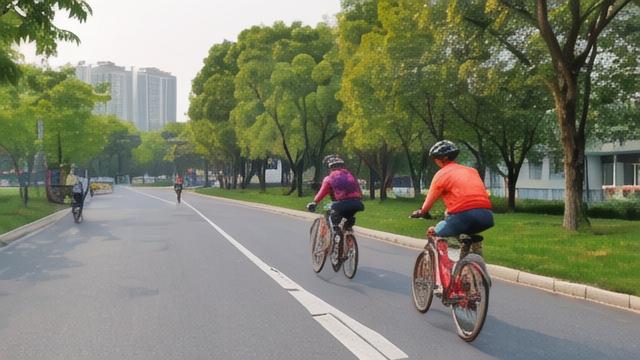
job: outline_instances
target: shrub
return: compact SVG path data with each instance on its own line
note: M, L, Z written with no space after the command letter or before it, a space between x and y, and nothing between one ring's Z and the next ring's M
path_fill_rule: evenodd
M589 204L587 213L589 217L596 218L632 220L640 220L640 199L638 191L626 199L614 200L608 200L604 202ZM515 212L522 213L529 213L553 215L563 215L564 211L564 201L554 200L516 199L516 208ZM508 211L506 198L492 197L491 200L494 213L504 213Z
M640 200L630 199L623 200L611 200L604 202L591 204L588 211L588 216L596 218L622 219L625 220L640 220Z

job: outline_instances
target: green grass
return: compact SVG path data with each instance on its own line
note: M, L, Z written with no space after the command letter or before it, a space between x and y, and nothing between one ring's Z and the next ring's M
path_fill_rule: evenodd
M640 296L640 221L633 221L602 219L591 219L591 227L577 232L567 232L562 227L562 216L524 213L495 214L496 227L484 232L484 253L486 260L490 263L575 282L587 284L611 290ZM425 229L440 220L415 220L407 218L411 211L421 206L423 199L389 199L384 202L366 200L365 211L357 216L357 224L363 227L420 238L424 237ZM267 193L259 193L257 189L237 190L216 189L197 189L199 193L267 204L300 210L304 210L306 204L313 199L311 195L301 198L294 196L283 196L283 188L268 188ZM431 214L442 217L443 208L439 202Z
M9 231L44 217L64 207L62 206L48 203L44 188L39 189L39 191L34 188L29 188L29 195L30 199L27 207L24 207L19 195L19 190L16 188L0 188L0 235Z

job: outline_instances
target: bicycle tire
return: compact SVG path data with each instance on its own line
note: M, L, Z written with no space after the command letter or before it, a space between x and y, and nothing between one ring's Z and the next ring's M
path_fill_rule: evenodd
M322 249L324 248L323 236L319 233L323 222L327 225L323 218L317 218L313 223L310 229L310 243L312 263L312 268L314 272L319 273L323 268L326 261L326 249Z
M415 262L412 280L412 296L415 308L421 313L426 313L429 309L432 302L436 280L435 263L435 255L431 249L427 249L419 254Z
M460 299L452 304L452 313L458 336L466 342L471 342L478 336L485 322L488 308L490 286L487 278L482 270L482 265L475 260L461 261L454 271L453 280L454 286L458 287Z
M350 279L353 279L357 271L359 256L358 245L355 236L351 234L345 235L345 240L343 241L345 258L342 264L343 272L346 277Z
M343 238L342 234L335 234L331 243L330 250L331 251L330 256L330 261L334 272L338 272L342 264L342 256ZM336 255L333 250L335 245L336 237L338 238L338 244L337 246L338 252Z

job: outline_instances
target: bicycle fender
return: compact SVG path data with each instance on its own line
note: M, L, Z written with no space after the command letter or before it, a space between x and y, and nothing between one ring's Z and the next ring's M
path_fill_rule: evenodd
M484 261L482 257L476 254L471 253L456 263L456 266L453 274L457 273L458 269L464 264L470 263L477 267L481 271L483 275L487 280L489 287L492 285L492 281L490 277Z

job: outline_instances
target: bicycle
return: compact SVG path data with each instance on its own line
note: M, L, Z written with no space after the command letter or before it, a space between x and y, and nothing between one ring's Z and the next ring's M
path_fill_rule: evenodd
M74 199L72 199L72 213L74 220L74 221L77 224L83 221L82 213L82 204L80 204Z
M313 270L318 273L323 269L328 253L334 272L336 272L342 267L344 275L351 280L356 274L358 263L358 247L357 242L352 230L345 230L344 226L346 219L343 218L333 232L334 225L331 219L330 212L330 203L324 207L325 212L323 216L315 219L310 229L310 240Z
M487 312L491 282L484 260L480 255L471 253L455 263L448 257L448 245L447 240L436 236L434 227L430 227L427 231L427 243L424 250L416 257L412 279L412 295L415 307L420 313L425 313L429 310L434 293L446 307L451 307L453 320L459 337L468 342L473 341L479 334L484 324ZM457 239L462 243L481 241L482 236L461 234Z

